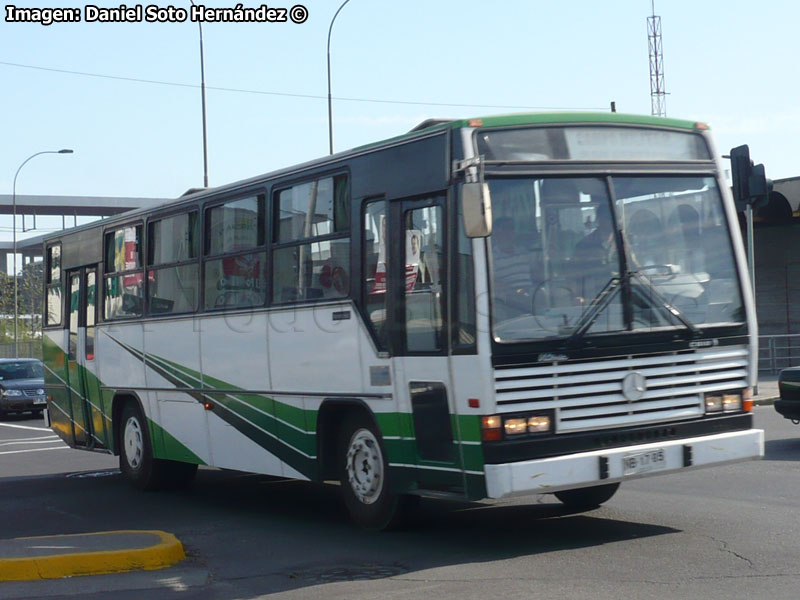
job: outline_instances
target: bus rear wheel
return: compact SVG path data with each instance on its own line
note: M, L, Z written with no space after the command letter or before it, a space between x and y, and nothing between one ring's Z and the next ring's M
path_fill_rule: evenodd
M388 465L380 438L375 426L366 415L356 413L349 416L345 421L340 431L338 455L339 475L344 501L353 521L365 528L379 530L394 528L401 520L401 498L392 491L389 478Z
M154 458L147 424L139 405L130 400L123 408L119 428L121 445L119 459L121 471L134 486L142 490L175 489L187 487L193 480L197 470L196 464Z
M153 457L152 446L146 421L138 404L133 401L128 401L123 408L119 425L120 441L120 450L119 459L121 472L135 487L145 490L152 490L161 487L162 475L157 463Z
M610 499L615 494L619 487L620 483L612 483L598 486L555 492L555 496L564 504L569 508L575 510L587 510L596 508Z

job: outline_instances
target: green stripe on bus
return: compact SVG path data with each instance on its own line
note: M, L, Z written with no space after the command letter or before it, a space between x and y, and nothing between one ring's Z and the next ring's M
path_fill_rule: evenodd
M154 456L157 458L165 458L175 460L179 460L200 465L207 465L204 461L152 419L148 419L149 424L151 431L161 437L163 444L163 451L157 451L154 446Z

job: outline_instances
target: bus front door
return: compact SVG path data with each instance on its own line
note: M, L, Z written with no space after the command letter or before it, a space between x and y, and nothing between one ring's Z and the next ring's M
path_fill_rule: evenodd
M94 448L101 439L105 425L102 412L91 404L91 397L99 395L100 391L96 381L87 369L90 363L94 361L94 331L96 311L96 301L97 271L95 267L72 270L68 273L69 307L67 322L68 335L67 372L70 400L69 404L74 446Z
M392 229L394 256L401 258L394 261L393 299L396 326L394 339L395 393L403 413L410 412L416 451L417 480L421 488L436 491L462 493L466 487L458 449L457 419L451 383L447 335L447 278L446 260L447 236L444 195L392 204L392 221L403 225Z

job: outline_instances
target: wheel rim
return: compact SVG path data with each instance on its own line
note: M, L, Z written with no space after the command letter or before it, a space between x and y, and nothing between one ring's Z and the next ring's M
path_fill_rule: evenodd
M141 464L144 450L144 442L141 427L137 417L130 417L126 423L124 433L124 450L127 463L133 469L138 469Z
M373 433L366 429L359 429L353 434L348 448L346 468L349 483L354 494L359 501L365 504L371 504L378 500L382 486L384 474L383 458L378 441Z

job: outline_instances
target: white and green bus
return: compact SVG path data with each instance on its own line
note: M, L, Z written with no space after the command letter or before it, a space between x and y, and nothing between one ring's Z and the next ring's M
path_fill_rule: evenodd
M339 480L346 505L355 521L374 529L392 525L412 499L423 496L475 499L551 493L571 507L595 507L608 499L628 479L762 457L764 432L753 428L751 391L756 379L756 320L737 218L715 149L703 123L615 114L534 114L424 123L406 135L225 186L194 191L154 209L135 211L51 236L45 242L46 265L44 331L49 424L70 446L119 455L121 471L140 489L189 483L199 465L323 482Z

